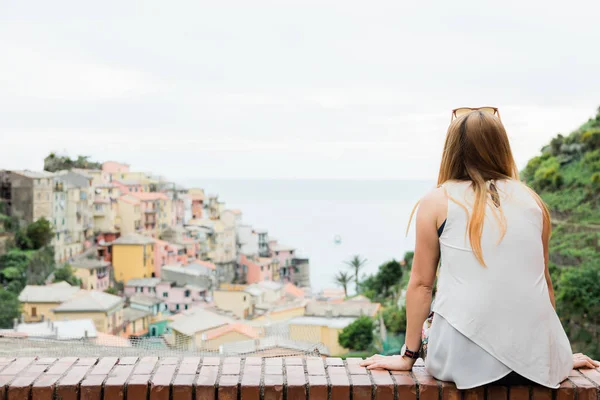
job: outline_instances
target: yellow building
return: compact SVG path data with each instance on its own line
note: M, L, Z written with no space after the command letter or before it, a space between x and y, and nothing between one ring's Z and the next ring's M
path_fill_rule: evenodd
M122 196L118 199L118 212L116 224L122 234L138 233L143 231L141 203L138 199L131 195L127 194Z
M98 332L112 334L121 331L124 323L123 316L123 305L124 301L121 297L98 291L81 291L76 296L56 307L53 311L55 320L64 320L89 319L93 320Z
M149 327L152 320L152 313L142 310L128 307L123 309L123 314L124 326L122 335L126 337L137 336L143 336L149 333Z
M21 304L21 311L24 315L24 322L40 322L42 318L52 320L54 319L53 309L54 309L64 302L69 300L75 296L80 291L80 287L73 287L66 282L53 283L55 284L41 286L31 285L27 285L21 292L18 298Z
M265 314L253 319L253 321L285 321L301 316L305 316L305 306L301 304L293 304L289 305L277 306L270 309L266 310Z
M231 290L215 290L213 293L213 301L216 307L223 310L229 311L239 318L246 318L254 313L254 308L251 299L251 295L245 291Z
M339 333L347 326L358 318L352 317L337 317L331 318L327 317L307 316L302 316L290 320L289 325L289 333L292 340L314 343L316 344L321 343L327 347L330 355L335 356L347 353L349 349L343 348L338 342Z
M81 280L81 287L86 290L105 290L110 286L110 282L108 268L111 263L98 259L89 259L85 258L71 264L75 276Z
M213 351L219 351L221 346L228 343L252 340L257 339L259 336L256 329L247 324L235 322L205 332L200 335L200 348Z
M122 236L112 243L112 261L115 281L125 282L135 278L149 278L154 276L154 247L155 239L135 233L130 233Z

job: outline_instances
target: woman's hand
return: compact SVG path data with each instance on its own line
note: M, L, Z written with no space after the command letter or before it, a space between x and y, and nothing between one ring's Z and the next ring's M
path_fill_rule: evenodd
M416 360L403 357L398 355L396 356L389 356L375 355L364 360L360 365L369 369L383 369L399 371L407 371L411 370Z
M589 357L581 353L578 353L573 355L574 369L585 368L589 368L594 369L600 367L600 362L598 361L593 360Z

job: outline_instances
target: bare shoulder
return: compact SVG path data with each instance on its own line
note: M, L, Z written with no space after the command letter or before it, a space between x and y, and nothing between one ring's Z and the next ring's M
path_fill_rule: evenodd
M447 212L447 195L445 189L441 187L437 187L429 192L421 199L417 216L418 219L424 219L435 221L438 225L446 218Z

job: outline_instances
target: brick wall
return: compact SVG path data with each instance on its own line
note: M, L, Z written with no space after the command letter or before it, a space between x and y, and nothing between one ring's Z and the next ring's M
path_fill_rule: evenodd
M318 358L250 358L186 357L182 358L132 357L77 358L77 357L58 358L0 358L0 400L5 399L111 399L147 400L236 399L312 399L395 400L460 400L496 399L535 400L600 400L600 370L572 371L571 375L557 391L539 387L516 386L512 387L492 386L464 391L458 391L453 384L437 381L427 374L423 366L416 366L412 372L392 373L385 371L369 371L359 366L360 359Z

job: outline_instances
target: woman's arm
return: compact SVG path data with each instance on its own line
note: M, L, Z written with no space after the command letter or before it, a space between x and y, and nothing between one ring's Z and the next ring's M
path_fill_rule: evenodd
M549 249L550 231L550 227L548 223L544 219L544 224L542 232L543 249L544 253L545 269L545 278L547 283L550 300L554 308L556 309L555 296L552 282L551 277L549 270Z
M430 312L433 287L440 255L439 242L437 234L439 205L440 201L440 195L439 191L444 189L438 189L423 199L418 210L416 221L416 241L415 252L410 279L408 284L406 296L407 326L405 343L409 350L418 351L421 345L421 335L423 324ZM447 200L442 192L444 202Z
M408 350L419 351L421 344L421 335L423 324L430 312L432 294L440 252L437 229L446 217L447 211L447 199L443 188L438 188L423 198L419 206L416 219L416 245L411 274L407 290L406 299L407 323L406 338L405 343ZM361 365L366 366L370 369L379 368L394 370L410 370L416 360L405 357L392 356L386 357L376 355L365 360Z

